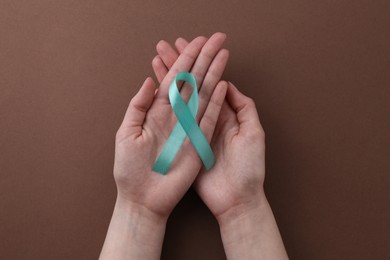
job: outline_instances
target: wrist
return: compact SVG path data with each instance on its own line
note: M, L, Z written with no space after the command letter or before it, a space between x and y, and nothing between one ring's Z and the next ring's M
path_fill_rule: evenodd
M158 226L164 225L165 226L169 216L162 215L149 209L149 208L142 204L136 203L123 198L118 194L116 199L114 211L120 211L124 214L130 217L138 222L144 222L149 225Z
M165 231L166 223L166 219L152 212L143 206L128 202L118 196L103 248L99 259L159 259L161 252Z
M228 259L288 259L279 231L270 206L264 194L263 193L249 203L239 205L230 209L218 217L218 221L225 251Z
M149 230L156 230L165 229L166 223L169 216L163 216L152 211L143 205L132 202L122 198L118 194L116 201L113 215L119 215L126 220L140 228L141 229L135 229L132 231L136 231L146 233L146 236L150 236L151 233L146 232ZM136 235L141 235L140 233ZM142 238L143 236L138 237Z
M265 195L263 191L261 191L256 195L251 196L251 198L231 207L227 210L220 214L215 216L217 220L220 227L224 227L233 224L233 223L245 218L249 218L259 213L264 211L265 208L269 205Z

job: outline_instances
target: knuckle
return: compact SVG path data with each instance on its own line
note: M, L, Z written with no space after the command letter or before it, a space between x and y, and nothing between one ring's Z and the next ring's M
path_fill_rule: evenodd
M212 60L214 57L214 53L215 55L214 51L208 48L203 48L200 55L207 59L208 60Z
M136 98L132 98L134 99L131 99L130 104L131 108L132 108L139 111L144 112L148 111L147 110L147 107L144 105L140 104Z

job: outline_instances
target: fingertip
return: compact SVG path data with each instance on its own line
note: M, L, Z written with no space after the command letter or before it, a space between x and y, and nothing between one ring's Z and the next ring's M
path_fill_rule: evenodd
M213 34L210 37L210 39L219 39L217 40L222 42L222 43L226 40L227 36L225 33L219 32L217 32Z
M185 47L188 45L188 41L181 37L180 37L176 39L175 44L176 48L180 54L184 51Z
M154 81L151 77L147 77L139 90L136 95L132 98L130 102L123 121L120 128L123 129L127 129L129 134L137 134L137 136L142 134L142 127L147 112L153 103L155 91L155 85Z
M156 55L152 60L152 66L158 66L160 62L161 59L159 55Z
M208 38L204 36L199 36L195 38L194 41L198 42L205 43L207 42Z
M226 98L230 105L237 111L238 111L243 108L243 107L248 105L250 106L254 105L255 107L255 103L253 99L245 95L241 92L238 89L233 83L229 81L229 87L228 89Z
M241 98L249 99L251 98L247 96L238 89L236 85L235 85L231 82L229 80L229 85L236 96L239 96Z
M159 52L163 51L164 47L167 43L165 40L161 40L157 43L156 47L156 51Z
M161 70L163 68L167 69L166 68L166 66L163 61L160 55L158 55L154 57L152 61L152 67L156 70Z
M188 44L188 41L182 37L180 37L176 39L176 44Z
M217 32L213 34L213 35L221 37L225 39L227 38L227 34L222 32Z
M154 79L152 77L148 76L145 80L143 84L143 86L155 89L156 87L156 85Z
M182 53L186 53L195 61L201 50L208 40L206 37L202 36L198 36L193 40L183 49Z

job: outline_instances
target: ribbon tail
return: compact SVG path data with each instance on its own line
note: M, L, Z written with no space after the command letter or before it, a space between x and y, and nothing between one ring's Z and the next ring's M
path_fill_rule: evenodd
M170 167L182 145L185 139L186 135L186 134L179 122L178 121L163 148L153 167L153 171L158 172L164 175L167 173Z

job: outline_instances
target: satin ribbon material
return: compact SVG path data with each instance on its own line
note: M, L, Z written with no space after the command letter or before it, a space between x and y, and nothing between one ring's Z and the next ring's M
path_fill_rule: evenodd
M163 148L153 167L153 171L155 171L165 175L169 169L171 164L173 161L185 139L187 135L195 148L207 171L215 164L215 157L206 138L195 120L196 115L198 111L198 90L195 78L190 72L179 72L169 87L169 99L173 110L178 120L178 121ZM179 79L190 84L193 88L193 92L187 104L184 101L181 96L176 83Z

